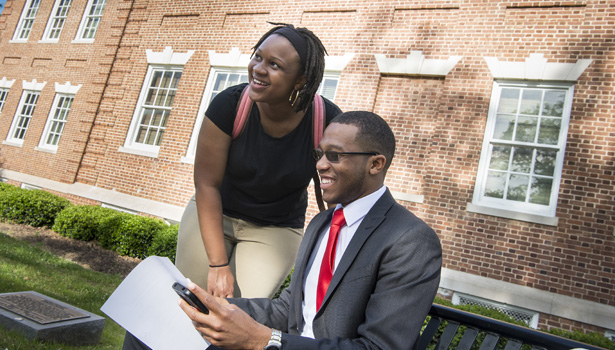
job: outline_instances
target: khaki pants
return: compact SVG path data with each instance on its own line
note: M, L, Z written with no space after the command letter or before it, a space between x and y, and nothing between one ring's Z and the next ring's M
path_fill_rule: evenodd
M235 277L235 288L234 297L242 297L247 298L264 297L271 298L279 288L292 269L303 234L303 229L288 228L273 226L260 226L238 219L231 218L223 215L223 226L227 254L232 272ZM195 199L193 195L183 214L179 228L175 266L190 280L206 289L209 263L199 229Z

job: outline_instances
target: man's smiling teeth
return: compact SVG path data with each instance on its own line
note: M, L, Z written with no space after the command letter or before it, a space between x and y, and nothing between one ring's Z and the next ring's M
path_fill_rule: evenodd
M257 79L253 78L253 82L259 85L267 86L268 84Z

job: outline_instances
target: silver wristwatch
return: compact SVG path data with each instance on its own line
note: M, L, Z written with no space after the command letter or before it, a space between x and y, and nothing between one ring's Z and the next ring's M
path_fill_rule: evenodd
M282 345L281 341L282 339L282 335L281 331L276 329L272 329L272 334L267 346L265 346L264 350L280 350Z

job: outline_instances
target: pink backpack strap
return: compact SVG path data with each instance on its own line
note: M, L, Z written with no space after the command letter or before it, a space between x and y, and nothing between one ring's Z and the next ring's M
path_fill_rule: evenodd
M232 133L232 139L236 139L240 135L244 128L250 112L252 105L252 101L249 97L248 90L249 92L249 85L247 85L242 92L237 110Z
M324 130L324 103L323 99L319 94L315 94L313 101L313 108L314 112L313 119L313 136L314 148L318 148L320 142L322 138Z

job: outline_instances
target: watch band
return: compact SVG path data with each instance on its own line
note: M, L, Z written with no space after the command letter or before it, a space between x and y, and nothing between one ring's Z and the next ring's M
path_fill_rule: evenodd
M265 350L280 350L282 345L281 341L282 339L282 334L280 330L274 329L272 327L272 334L270 339L267 345L264 349Z

